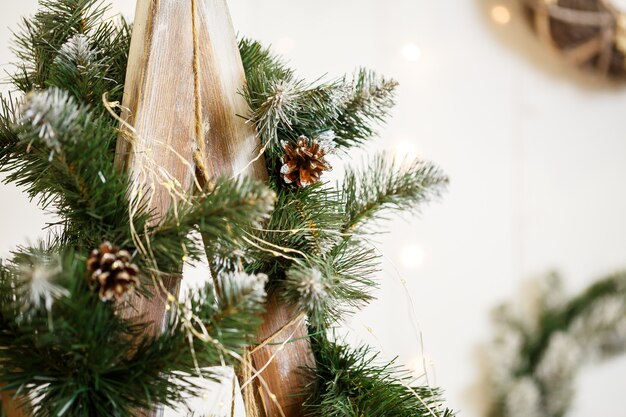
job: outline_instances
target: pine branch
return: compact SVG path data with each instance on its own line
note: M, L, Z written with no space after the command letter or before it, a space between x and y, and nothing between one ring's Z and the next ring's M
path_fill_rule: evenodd
M364 306L373 299L372 292L379 286L372 278L378 267L378 257L374 251L350 239L345 239L326 253L317 256L311 255L300 264L294 264L286 273L285 280L280 282L281 295L285 302L295 305L302 311L307 313L310 325L315 328L326 328Z
M250 72L247 81L247 87L244 95L247 100L252 111L249 120L255 123L264 143L269 142L278 153L282 155L282 149L279 138L294 140L301 135L310 136L324 127L324 120L332 119L337 116L343 95L342 85L336 82L316 85L297 79L289 73L282 79L275 79L269 78L266 72L259 70Z
M101 302L87 283L84 257L72 253L62 254L59 267L54 269L54 277L46 276L65 291L51 303L49 311L42 305L24 310L32 295L23 289L26 284L24 274L38 262L34 257L57 256L36 251L19 254L11 265L0 265L0 345L0 362L4 363L0 380L6 383L5 390L20 389L24 395L38 395L38 407L31 415L38 417L57 415L85 416L104 415L132 416L137 408L151 409L157 404L175 405L186 394L198 394L199 390L188 378L196 372L196 364L201 367L214 366L224 363L237 364L237 359L231 352L238 353L249 343L259 323L264 303L266 277L241 274L225 274L218 277L219 293L209 286L195 294L189 305L189 310L174 310L174 317L166 331L156 338L145 335L146 324L120 318L112 304ZM208 340L193 339L194 351L189 350L189 326L204 323ZM189 323L189 313L194 314L199 322ZM127 343L132 338L137 344Z
M288 68L285 63L257 42L242 38L239 45L248 83L244 93L252 110L250 120L256 122L264 142L276 143L280 140L292 140L301 135L312 137L321 132L331 130L336 134L335 142L338 146L346 148L360 145L375 134L375 125L384 122L395 102L394 96L397 82L386 79L369 70L360 69L353 76L315 86L295 77L294 71Z
M294 141L301 135L312 137L330 129L344 104L347 88L341 80L326 82L317 81L312 83L296 77L294 71L290 69L279 59L273 56L268 49L263 48L258 42L242 39L239 44L247 80L247 84L243 93L251 110L248 120L255 123L260 134L262 142L270 145L267 157L268 166L271 172L275 171L277 161L284 152L280 141Z
M55 58L50 65L47 85L58 87L67 91L80 102L91 105L94 110L103 114L107 111L102 103L102 98L105 93L110 101L121 100L128 51L130 43L130 27L122 20L118 22L106 22L99 25L92 33L86 34L79 33L71 36L60 48Z
M568 412L573 402L576 374L585 362L609 357L626 352L626 272L615 274L595 283L579 295L568 299L561 289L561 281L555 274L540 282L540 289L531 300L533 308L530 315L527 309L519 309L503 306L496 311L495 319L501 330L494 342L491 354L489 379L491 383L491 401L489 415L495 417L506 417L520 415L533 415L549 417L563 416Z
M160 263L158 268L168 271L180 264L183 257L196 261L201 254L199 246L190 235L190 231L197 230L202 236L207 245L207 251L216 257L234 259L243 257L243 250L246 246L245 237L269 218L275 202L275 194L259 182L245 177L237 180L221 179L217 181L217 185L211 192L193 197L191 202L175 209L171 209L158 227L147 235L156 258Z
M370 300L378 256L352 232L367 220L379 218L382 209L413 209L437 195L448 180L434 167L422 161L401 169L378 158L365 173L349 172L345 191L317 184L296 190L280 182L279 170L284 141L293 141L301 135L329 140L345 148L359 144L374 134L373 124L383 122L393 101L394 83L361 69L353 79L308 83L258 43L243 39L239 45L248 81L244 94L252 110L246 116L256 124L264 144L273 192L253 180L220 180L215 188L179 204L156 225L140 201L129 201L132 185L127 175L116 170L113 159L118 123L105 110L100 100L106 91L111 100L120 100L130 40L130 28L125 22L103 21L106 7L98 0L41 0L41 11L23 22L15 44L19 64L12 79L17 89L28 94L21 105L3 97L0 118L0 171L9 173L7 181L24 187L31 198L38 198L41 206L55 209L63 230L42 250L23 249L7 266L0 265L0 359L3 365L0 380L40 399L34 417L62 414L76 416L112 415L127 416L137 409L178 402L185 393L198 393L189 377L200 367L237 362L236 357L252 338L263 310L266 278L259 272L270 273L272 287L283 292L285 300L309 313L312 327L320 331ZM111 303L103 303L88 285L85 256L105 238L132 254L138 237L152 250L149 256L135 255L132 262L150 274L178 273L185 259L198 259L198 247L190 236L192 230L202 233L215 268L215 283L200 290L183 305L171 305L173 317L164 333L155 337L145 336L146 324L121 319ZM390 366L375 367L366 349L352 351L321 338L317 341L318 379L310 410L325 416L422 416L426 408L403 383L403 377L392 376ZM430 389L417 387L416 391L427 404L440 402ZM134 236L129 225L131 207L139 207L133 218ZM260 273L247 275L241 269Z
M345 147L358 146L368 139L375 135L374 125L383 123L389 115L390 110L395 104L395 91L398 85L396 81L386 79L369 70L361 69L355 73L351 81L344 77L343 83L347 86L348 94L332 127L337 136L336 141L338 146Z
M289 78L294 76L294 71L288 68L282 59L272 54L269 48L263 47L260 43L249 38L244 37L239 40L238 45L247 80L253 73L261 72L265 72L267 78L279 80ZM248 88L253 95L258 90L254 88Z
M522 355L529 359L524 362L524 367L517 371L521 374L529 374L533 372L541 360L543 355L549 344L551 337L557 332L567 330L574 320L589 313L593 308L596 302L601 301L607 297L619 294L626 294L626 274L616 274L593 284L581 294L571 300L563 309L542 311L542 315L539 320L541 325L538 337L527 340L527 344L522 348Z
M340 230L343 220L339 192L319 184L293 191L279 190L275 207L270 219L264 227L255 233L256 239L263 249L248 248L248 257L253 260L249 270L267 273L274 280L281 280L291 263L288 258L276 257L272 250L280 248L287 248L289 258L300 257L299 253L308 254L319 254L326 251L341 239Z
M129 217L129 202L127 196L128 178L116 170L109 150L117 137L117 131L112 127L108 116L93 116L87 107L79 105L67 92L54 88L29 94L18 115L14 104L5 99L2 102L2 115L0 119L0 171L9 173L5 181L24 187L31 198L37 198L42 208L51 208L65 223L68 242L94 247L104 238L121 243L131 241L127 221ZM138 228L142 228L148 216L139 214L136 219Z
M13 51L20 61L17 65L18 71L12 78L13 84L21 91L26 93L34 89L42 89L48 86L50 68L63 44L67 42L70 37L77 34L86 34L97 29L108 7L103 5L102 0L41 0L38 12L31 18L23 20L19 31L15 36Z
M385 210L404 211L410 210L419 211L420 206L439 196L444 189L448 182L447 177L434 165L428 162L418 160L399 166L384 154L373 158L362 171L348 170L345 176L342 188L344 195L346 218L343 230L347 232L353 230L367 221L383 218L380 213Z
M316 367L308 369L312 381L308 387L310 395L305 404L307 416L334 417L359 417L363 416L374 417L424 417L428 416L451 417L454 413L442 407L439 389L423 386L409 387L410 378L407 372L402 370L392 362L384 365L376 365L377 355L372 353L368 347L361 347L354 349L319 338L315 338Z
M48 313L45 309L29 309L27 319L21 318L25 292L20 290L24 279L19 273L24 267L16 263L9 280L2 280L2 293L11 294L12 302L2 305L2 320L0 324L0 344L8 348L0 351L0 361L11 368L1 374L0 379L7 382L6 389L22 389L24 394L35 393L41 397L39 409L34 412L34 416L48 416L66 412L75 416L105 415L112 405L111 400L120 400L122 409L127 401L144 397L144 392L135 397L144 387L135 383L130 385L125 392L118 390L107 391L111 379L122 376L118 368L128 369L129 346L121 335L132 335L143 330L142 326L130 324L119 319L109 305L101 302L86 286L87 279L83 261L79 257L69 254L63 257L62 266L56 273L56 280L70 295L57 299ZM164 387L166 380L149 378L151 384ZM146 385L148 380L144 374L144 381L140 384ZM95 378L84 379L85 375L91 375ZM126 409L121 415L130 415ZM134 369L124 376L130 377ZM95 383L100 379L102 385Z
M200 354L204 355L203 362L213 364L218 363L222 360L232 364L238 363L233 356L228 356L227 352L242 353L244 348L248 346L255 336L255 332L262 321L260 317L263 312L266 298L265 286L268 277L262 274L252 275L241 272L225 272L218 275L215 287L212 283L192 297L192 304L191 311L198 317L202 319L211 338L219 344L219 348L212 347L207 349L206 343L196 342Z
M345 239L331 250L326 259L327 265L332 265L334 279L333 288L334 296L338 301L337 305L330 309L328 313L333 320L341 318L365 306L375 298L370 294L378 288L378 284L373 278L379 267L379 255L371 248L364 245L359 239Z

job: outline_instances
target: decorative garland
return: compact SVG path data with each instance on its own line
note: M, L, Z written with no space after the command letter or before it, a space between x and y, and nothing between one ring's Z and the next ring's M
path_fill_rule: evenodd
M374 157L364 169L348 168L343 182L329 185L321 180L333 153L346 157L351 147L364 146L375 134L375 125L385 120L394 101L395 83L366 70L332 81L309 84L257 42L242 38L239 47L248 83L244 92L250 108L249 121L257 126L270 176L267 185L245 178L211 178L206 189L181 190L164 176L178 204L156 225L128 175L118 170L113 157L119 130L119 107L128 57L131 27L122 20L103 20L106 10L100 0L42 0L39 12L23 22L15 42L18 65L11 78L16 94L0 98L0 171L7 172L6 182L17 184L62 221L40 245L17 249L13 257L0 265L0 382L4 391L17 392L18 403L33 416L133 416L138 408L150 410L161 404L171 406L200 391L191 376L213 377L207 367L218 365L244 366L241 374L255 373L241 356L254 341L269 288L307 317L316 366L308 370L310 385L304 394L307 415L329 417L398 417L449 416L437 388L409 385L409 380L391 364L378 366L368 348L353 349L333 340L332 329L344 316L368 303L377 284L372 275L378 269L378 254L362 236L386 210L417 210L445 190L448 179L435 165L419 159L400 166L384 154ZM162 277L178 275L183 263L197 261L205 254L190 232L202 234L214 281L181 302L164 290ZM143 297L162 297L171 313L164 332L156 337L145 331L152 323L123 318L118 309L132 302L131 292Z
M601 74L623 79L626 75L626 15L611 4L609 0L522 0L532 26L542 41L558 50L570 61L576 65L591 69Z
M490 417L561 417L567 414L575 394L574 387L576 373L585 363L614 356L626 352L626 272L599 281L577 296L568 299L564 294L560 279L553 275L542 281L540 289L528 303L502 306L496 310L494 316L498 331L492 347L489 359L489 376L491 399Z

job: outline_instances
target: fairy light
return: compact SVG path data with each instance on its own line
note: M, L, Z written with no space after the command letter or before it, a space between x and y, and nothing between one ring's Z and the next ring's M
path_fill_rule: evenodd
M415 243L411 243L402 248L400 252L400 260L402 264L405 268L413 270L417 269L423 265L424 259L424 252L421 246Z
M511 13L509 9L505 6L501 5L495 5L491 10L491 17L494 22L500 25L504 25L508 24L511 20Z
M394 151L396 160L401 161L406 160L404 159L412 160L418 157L420 153L417 145L414 141L409 138L401 138L395 142Z
M425 358L422 356L416 356L412 358L411 358L407 364L407 368L415 375L420 375L424 373L425 372L424 365Z
M281 37L274 43L273 48L277 54L287 54L291 52L295 47L296 43L294 39L289 37Z
M402 48L401 52L404 59L409 62L416 62L420 60L422 56L422 52L418 45L411 43L406 43Z
M426 355L417 355L410 359L407 364L407 368L415 378L421 379L431 375L429 370L433 371L434 365L433 359Z

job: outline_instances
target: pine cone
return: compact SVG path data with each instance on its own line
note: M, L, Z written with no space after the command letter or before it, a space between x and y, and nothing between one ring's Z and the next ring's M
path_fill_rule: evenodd
M98 248L93 250L87 262L87 268L91 273L90 278L90 282L93 287L99 289L99 295L102 301L107 301L122 298L125 294L129 294L133 292L135 288L139 286L139 280L137 276L139 272L139 268L134 264L130 263L131 256L129 252L111 244L110 242L105 241Z
M281 176L287 184L295 184L299 187L304 187L318 182L323 171L328 171L332 168L325 159L326 151L317 141L308 138L304 136L300 136L297 140L296 144L290 143L283 144L285 153L281 159L283 164L280 170Z

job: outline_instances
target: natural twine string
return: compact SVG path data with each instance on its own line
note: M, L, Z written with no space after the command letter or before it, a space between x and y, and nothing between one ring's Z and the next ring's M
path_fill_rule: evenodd
M256 405L256 398L254 390L255 386L241 387L246 417L261 417L260 409ZM251 380L253 373L253 369L251 365L252 362L250 357L250 353L246 351L242 357L243 364L240 377L241 380L246 381Z
M205 184L211 184L210 176L206 164L206 149L204 141L204 128L201 90L200 69L200 57L197 22L196 0L191 0L192 37L193 47L193 62L192 62L194 81L195 123L195 133L196 149L193 154L193 158L197 168L200 173Z

